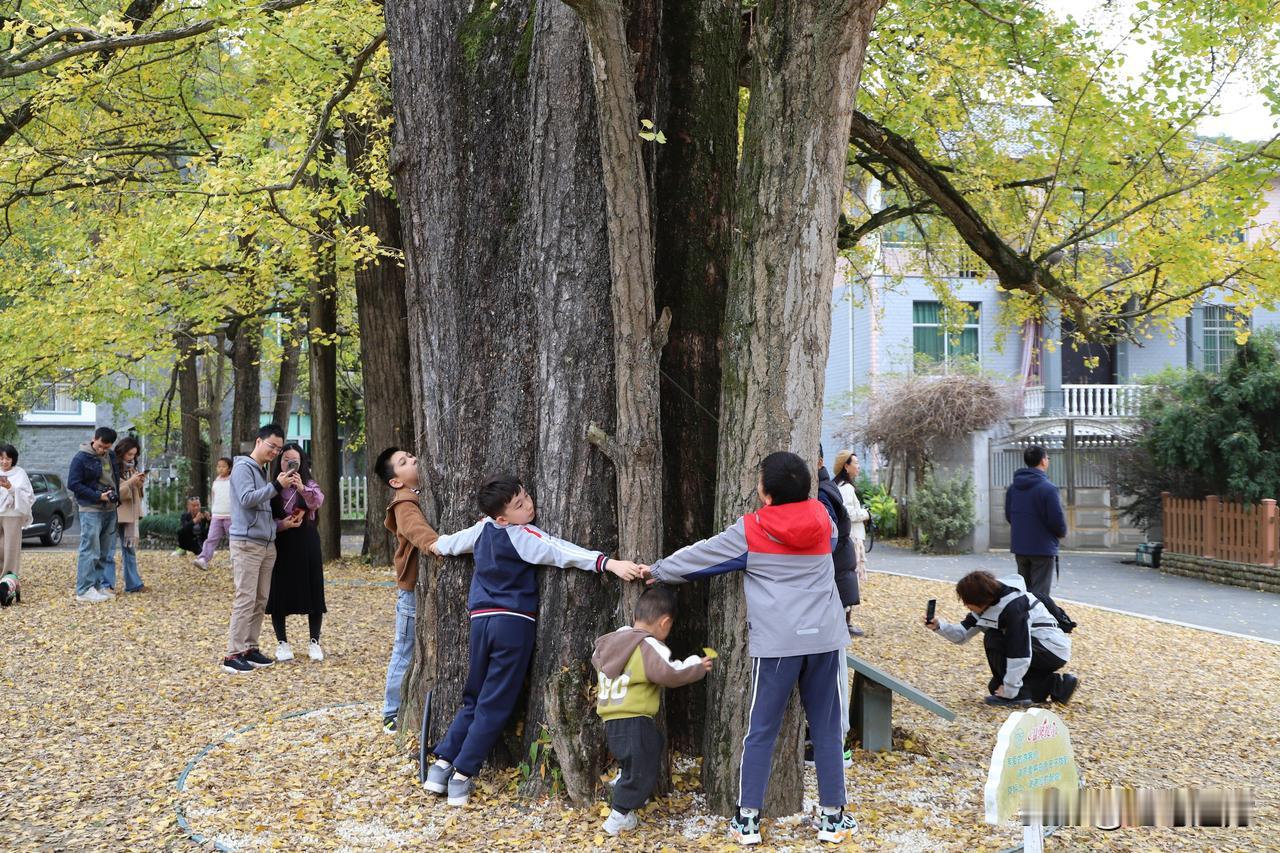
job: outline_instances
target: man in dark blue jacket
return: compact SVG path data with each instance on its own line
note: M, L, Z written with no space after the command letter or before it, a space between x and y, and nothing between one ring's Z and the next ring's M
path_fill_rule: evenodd
M1006 519L1011 526L1011 551L1015 554L1018 572L1026 582L1027 591L1044 601L1051 601L1051 587L1060 539L1067 534L1067 527L1058 489L1048 478L1046 473L1049 461L1045 447L1034 445L1024 451L1025 467L1015 472L1013 481L1006 491L1004 510Z
M116 510L119 500L119 464L112 449L118 433L109 427L98 427L91 441L84 444L71 461L66 485L77 501L80 531L75 600L82 603L98 603L114 597L114 590L107 586L106 567L114 564L114 544L117 527Z

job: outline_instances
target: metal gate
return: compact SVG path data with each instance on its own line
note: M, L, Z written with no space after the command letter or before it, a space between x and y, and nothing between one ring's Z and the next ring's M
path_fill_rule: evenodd
M1049 453L1048 477L1059 487L1068 523L1068 535L1061 545L1068 548L1100 548L1127 547L1144 540L1143 532L1126 527L1112 482L1123 451L1134 443L1134 437L1127 425L1113 421L1071 418L1035 418L1011 434L989 440L990 476L990 514L991 548L1009 548L1010 530L1004 516L1005 492L1013 480L1014 472L1025 466L1022 454L1031 445L1042 445Z

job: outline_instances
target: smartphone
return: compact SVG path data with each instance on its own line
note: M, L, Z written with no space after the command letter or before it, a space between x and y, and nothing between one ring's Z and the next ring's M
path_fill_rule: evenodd
M926 614L926 622L930 622L934 621L936 608L936 599L931 599L927 601Z
M287 462L285 467L287 472L296 472L299 468L299 461L295 459Z

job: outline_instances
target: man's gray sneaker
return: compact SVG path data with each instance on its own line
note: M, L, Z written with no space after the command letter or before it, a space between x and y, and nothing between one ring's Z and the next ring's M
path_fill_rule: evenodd
M447 793L449 780L455 771L451 765L442 768L433 762L429 767L426 779L423 787L430 792L443 795Z
M465 779L459 779L454 776L449 779L448 785L447 802L448 806L466 806L474 787L474 777L469 777Z

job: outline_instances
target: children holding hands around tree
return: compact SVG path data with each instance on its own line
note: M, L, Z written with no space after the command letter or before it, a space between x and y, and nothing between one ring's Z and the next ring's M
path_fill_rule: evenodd
M539 601L536 567L542 565L611 573L626 581L639 577L642 567L630 561L616 560L555 537L532 525L537 510L533 500L516 476L503 474L486 478L478 492L478 506L486 517L471 527L437 539L429 548L433 554L448 556L473 553L475 565L467 603L470 613L469 668L463 691L462 705L442 740L433 749L437 759L429 768L425 786L431 793L446 794L449 806L464 806L474 788L474 778L514 710L531 660Z

